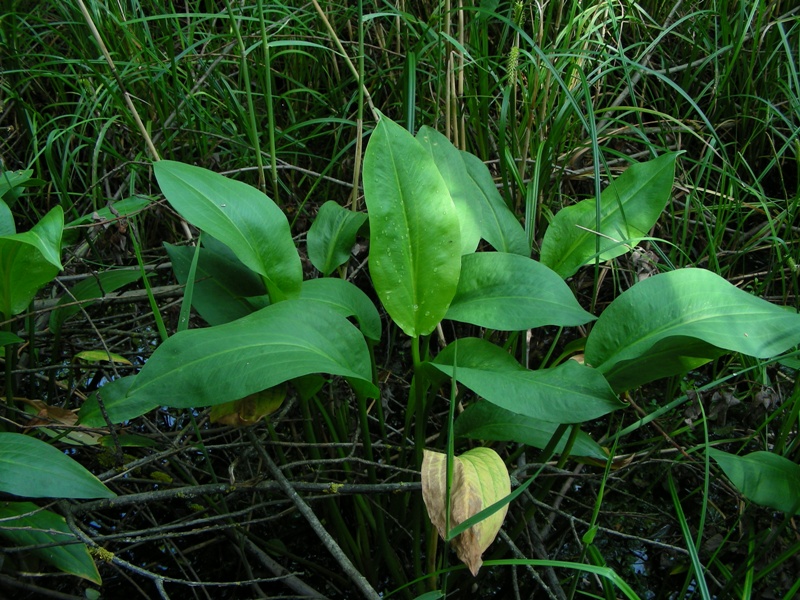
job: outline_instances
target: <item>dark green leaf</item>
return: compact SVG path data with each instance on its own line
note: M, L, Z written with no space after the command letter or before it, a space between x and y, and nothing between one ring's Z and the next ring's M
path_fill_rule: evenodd
M529 417L509 411L487 401L480 401L471 405L456 419L454 432L458 436L477 440L508 441L522 443L541 449L545 448L557 431L559 424ZM575 456L584 456L604 461L608 458L600 446L585 433L580 431L574 443L571 454ZM568 436L562 436L556 447L556 453L563 453Z
M0 309L0 313L8 318L23 311L31 301L40 287L52 280L62 268L60 260L61 241L64 223L62 207L58 206L49 211L29 232L0 237Z
M787 458L765 451L757 451L744 456L733 455L710 447L708 453L720 466L727 476L744 497L758 504L779 510L792 515L800 514L800 466Z
M47 510L41 509L31 502L1 502L0 507L0 535L18 546L30 546L56 543L61 545L36 549L31 552L63 572L83 578L100 585L102 581L94 562L84 543L74 543L78 541L62 516Z
M251 186L198 167L162 159L154 165L154 171L163 193L172 206L188 221L227 245L245 265L265 278L265 283L273 302L299 295L302 278L302 268L285 215L269 198Z
M316 217L307 234L307 248L310 261L323 275L328 276L338 267L348 260L359 230L367 218L367 214L354 212L343 207L333 201L327 201L320 208Z
M525 369L504 350L482 339L467 338L458 340L457 380L488 401L506 410L533 418L554 423L576 423L594 419L624 406L618 399L599 372L570 360L552 369L533 371ZM431 365L452 378L453 368L454 343L441 352Z
M487 252L463 256L461 273L456 294L447 313L446 318L498 330L522 330L548 325L571 326L584 324L594 319L592 315L581 308L571 291L561 278L547 267L529 258L515 254Z
M481 214L479 222L481 229L481 236L498 251L530 257L531 249L528 243L526 234L522 226L503 200L486 165L477 157L467 152L461 151L462 157L469 177L476 185L476 190L480 192L477 197L481 208Z
M708 361L725 351L738 352L759 358L769 358L800 343L800 315L765 301L738 289L717 275L703 269L683 269L650 277L636 284L613 301L597 321L586 343L586 362L602 372L617 391L629 389L653 380L687 371Z
M269 306L234 322L205 329L183 331L171 337L156 350L136 378L127 395L119 400L102 396L112 421L117 422L142 414L161 405L183 408L214 405L241 398L303 375L321 373L343 376L367 395L376 396L378 392L371 382L371 362L364 338L360 331L339 314L318 301L294 299ZM84 423L91 417L82 413L81 418Z
M79 464L52 446L31 436L14 433L0 433L0 491L21 496L36 498L48 497L59 498L106 498L115 497L114 493L109 490L92 474Z

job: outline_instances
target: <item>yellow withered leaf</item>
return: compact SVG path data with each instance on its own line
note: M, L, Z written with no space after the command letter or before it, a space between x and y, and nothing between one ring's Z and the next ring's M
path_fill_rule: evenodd
M279 385L237 400L228 402L211 407L210 422L236 426L246 426L254 424L262 418L278 410L286 396L286 385Z
M484 509L510 494L510 479L504 462L496 452L487 448L475 448L454 459L450 501L450 528L452 529ZM425 450L422 467L422 493L429 517L442 538L446 540L446 454ZM508 507L504 507L451 540L458 557L470 570L475 577L482 563L482 554L494 540L503 523Z

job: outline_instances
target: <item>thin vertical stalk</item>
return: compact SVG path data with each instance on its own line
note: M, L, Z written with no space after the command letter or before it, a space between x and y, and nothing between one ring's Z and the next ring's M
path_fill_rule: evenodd
M265 65L266 98L268 125L268 131L270 154L270 177L272 184L273 199L278 206L280 206L277 166L277 156L275 140L275 132L274 103L272 85L271 54L270 44L268 39L264 15L263 0L257 0L257 5L259 13L259 23L261 31L262 43Z

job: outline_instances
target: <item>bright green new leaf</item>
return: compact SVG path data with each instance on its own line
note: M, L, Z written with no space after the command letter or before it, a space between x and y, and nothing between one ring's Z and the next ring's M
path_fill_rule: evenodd
M92 558L84 543L75 543L77 539L62 516L47 510L41 509L31 502L1 502L0 507L0 535L18 546L31 546L57 543L62 545L53 546L31 550L32 553L63 572L83 578L100 585L102 581Z
M484 340L475 338L466 338L458 340L457 380L488 401L506 410L533 418L554 423L577 423L597 418L623 406L599 372L570 360L554 368L536 371L527 370L501 348ZM431 365L448 376L452 376L455 344L451 344L438 355Z
M374 341L380 340L381 332L381 325L380 316L374 304L362 290L350 282L339 278L319 278L304 281L300 298L319 302L329 307L345 317L355 317L364 336Z
M195 275L195 281L192 298L192 306L209 325L221 325L251 314L255 310L247 298L263 295L267 292L263 282L257 274L248 268L223 244L208 235L204 235ZM164 244L172 262L172 266L179 283L186 285L195 248Z
M800 465L782 456L764 451L757 451L744 456L733 455L713 448L708 448L709 455L720 465L725 474L744 497L757 504L785 512L791 515L800 514Z
M671 196L674 179L675 161L680 152L672 152L649 161L631 165L602 192L600 200L600 227L597 231L595 198L584 200L557 213L547 229L543 240L540 261L564 278L570 277L582 266L593 262L596 254L596 244L599 233L600 261L606 261L626 253L644 237L656 222Z
M481 191L469 176L461 152L443 135L434 129L427 126L422 126L415 137L427 150L434 162L447 186L457 212L460 226L461 250L462 255L472 253L477 249L481 236L480 220L482 215L479 200Z
M477 197L481 208L481 215L479 221L481 229L481 237L499 252L518 254L530 258L531 250L524 229L515 216L503 200L487 167L479 158L465 151L460 151L469 177L474 182L479 193Z
M70 293L62 296L56 308L50 315L49 326L52 334L58 334L64 322L72 316L80 312L82 307L90 306L91 302L83 302L79 305L74 303L81 301L102 299L105 295L140 279L142 271L129 269L119 269L101 272L82 281L70 289ZM67 304L70 306L61 306Z
M8 318L25 310L40 287L52 280L62 268L60 260L61 241L64 223L63 210L58 206L50 211L28 232L0 237L0 314Z
M547 325L570 326L581 325L595 318L580 306L569 288L559 276L547 267L529 258L515 254L488 252L462 256L462 266L456 294L447 313L446 318L493 329L513 331L529 329Z
M371 137L364 158L363 179L365 198L369 213L370 235L369 270L378 296L389 315L407 335L414 337L429 334L444 316L456 290L460 269L461 244L458 216L446 185L429 153L411 134L387 118L382 117Z
M173 161L162 160L154 164L154 172L163 193L172 206L189 222L210 234L229 247L246 266L264 277L266 286L273 302L298 296L302 279L302 269L299 256L293 242L288 222L282 211L264 194L250 186L201 168Z
M315 219L307 233L307 249L309 258L312 263L323 275L327 276L350 258L350 253L355 243L357 234L367 218L367 214L354 212L343 207L333 201L327 201L321 206Z
M657 275L638 283L615 299L601 315L588 338L585 351L585 361L604 374L614 389L620 391L633 388L647 382L688 371L726 352L738 352L759 358L769 358L800 343L800 315L744 292L710 271L688 268Z
M74 356L76 360L91 364L111 361L118 364L131 365L130 361L119 354L107 352L108 351L104 350L87 350L79 352Z
M555 434L559 424L529 417L509 411L487 401L480 401L471 405L456 419L454 430L456 436L479 440L504 441L523 443L541 449L545 448ZM583 456L605 461L608 457L601 447L585 432L579 431L571 451L571 456ZM554 451L559 454L564 452L567 436L562 436Z
M57 498L108 498L116 496L92 474L78 463L47 443L30 436L10 432L0 434L0 491L21 496L36 498L48 497Z
M450 491L450 530L511 493L510 477L503 461L495 451L488 448L474 448L454 458L452 483ZM422 491L424 501L429 517L443 539L448 539L446 512L447 507L446 476L446 454L425 450L423 456L422 473ZM455 537L451 542L460 560L467 565L474 577L482 564L482 554L491 545L500 529L507 513L508 504L499 510Z
M367 395L377 397L378 391L371 382L371 363L365 340L359 330L334 310L317 301L294 299L271 305L237 321L211 328L179 332L158 347L135 379L126 396L120 399L102 396L111 421L119 422L163 405L181 408L208 406L239 399L303 375L321 373L344 376ZM85 424L90 416L82 411L80 420Z

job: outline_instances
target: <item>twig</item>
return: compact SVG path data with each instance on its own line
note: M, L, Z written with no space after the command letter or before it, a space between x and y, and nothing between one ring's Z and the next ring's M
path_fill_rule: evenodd
M247 429L248 437L261 458L283 491L291 500L329 551L345 572L356 585L365 597L371 600L378 600L381 598L362 574L358 572L352 563L329 534L311 509L297 493L291 484L264 449L262 444L253 433L252 429Z

